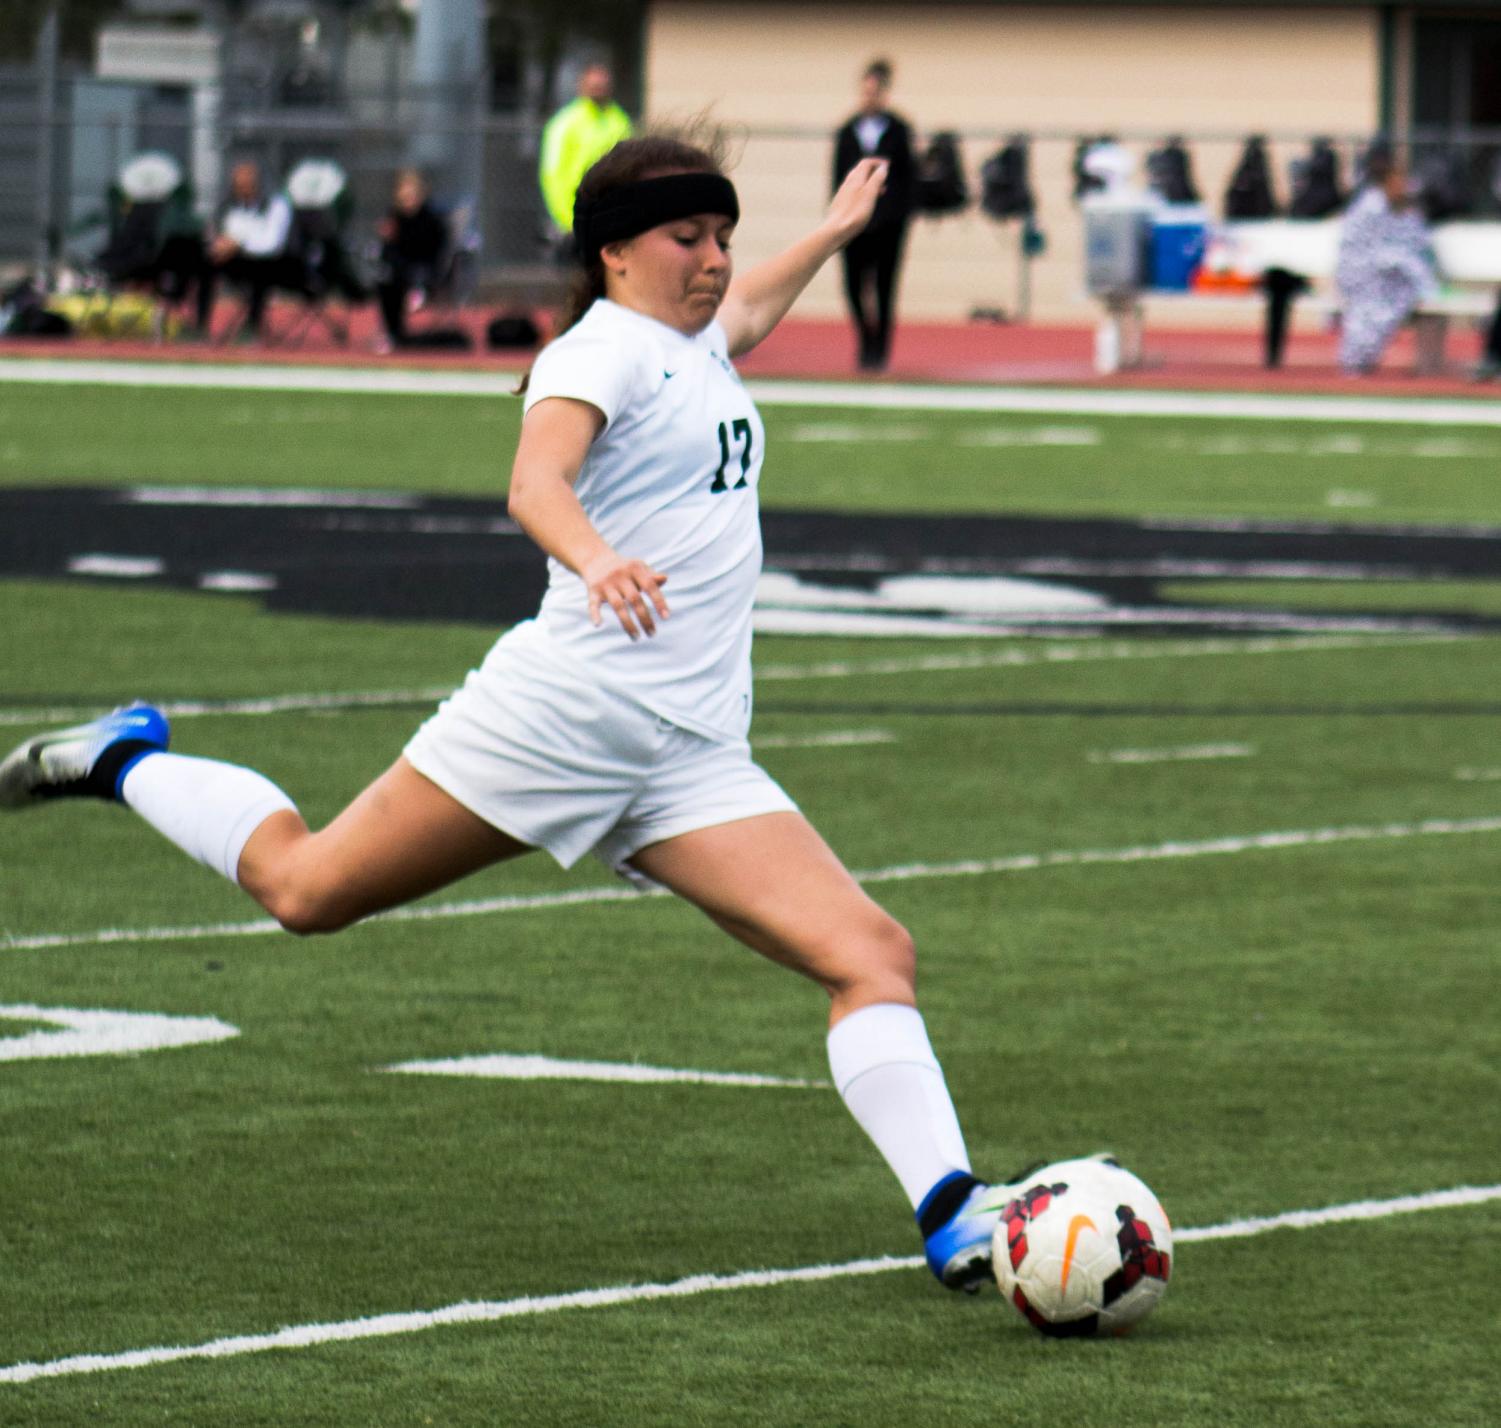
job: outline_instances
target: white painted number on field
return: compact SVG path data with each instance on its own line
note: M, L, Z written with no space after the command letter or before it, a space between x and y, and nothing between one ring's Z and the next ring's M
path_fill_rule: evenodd
M216 1042L238 1036L238 1029L217 1019L104 1010L81 1010L19 1004L0 1006L0 1019L43 1023L60 1028L0 1039L0 1060L22 1060L101 1055L119 1055Z

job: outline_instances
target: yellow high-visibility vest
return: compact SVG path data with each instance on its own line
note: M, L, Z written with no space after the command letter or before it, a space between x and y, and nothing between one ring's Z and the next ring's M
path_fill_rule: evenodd
M581 179L591 165L618 142L631 135L631 121L623 109L614 102L601 106L586 97L579 97L558 111L543 129L539 173L541 188L550 215L559 230L572 232L574 198Z

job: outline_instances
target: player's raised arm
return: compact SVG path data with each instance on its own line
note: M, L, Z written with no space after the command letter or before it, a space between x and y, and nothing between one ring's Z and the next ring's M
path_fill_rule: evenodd
M602 412L587 402L557 397L540 400L524 417L510 484L507 510L527 534L548 554L579 575L588 589L590 619L600 625L605 604L611 607L631 639L656 633L655 615L666 618L670 612L660 590L667 577L640 560L620 555L598 534L572 487L604 420Z
M769 334L824 263L867 226L886 180L887 164L884 160L864 159L852 169L832 199L823 221L809 234L778 255L734 278L719 313L732 356L747 352Z

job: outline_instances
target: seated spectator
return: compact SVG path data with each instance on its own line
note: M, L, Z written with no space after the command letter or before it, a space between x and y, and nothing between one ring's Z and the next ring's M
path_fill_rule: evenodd
M391 209L376 228L382 243L377 292L385 333L380 345L383 351L402 346L408 339L406 324L410 304L415 297L419 302L440 278L450 239L447 221L430 203L426 181L416 169L401 170L396 178Z
M1372 372L1400 325L1436 286L1436 274L1427 227L1404 168L1392 157L1380 153L1369 160L1364 184L1350 205L1341 228L1335 275L1341 306L1340 366L1347 374L1356 375Z
M208 241L198 279L197 324L200 335L208 335L218 282L225 280L246 289L245 333L253 338L260 334L268 292L287 276L285 254L293 214L287 198L279 193L264 196L259 168L251 161L237 163L231 171L231 199L219 222L217 234Z

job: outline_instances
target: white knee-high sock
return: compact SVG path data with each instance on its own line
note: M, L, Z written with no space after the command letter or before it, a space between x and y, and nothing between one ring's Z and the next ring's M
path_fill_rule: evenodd
M922 1017L915 1008L897 1004L878 1004L859 1009L839 1021L828 1033L828 1055L835 1085L850 1111L899 1178L915 1210L937 1182L956 1171L970 1171L969 1158L943 1073L931 1047Z
M141 758L127 771L120 790L123 801L184 852L235 883L240 853L254 830L271 814L284 810L296 811L292 800L272 782L250 769L219 761L156 751Z

